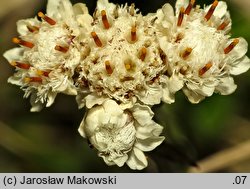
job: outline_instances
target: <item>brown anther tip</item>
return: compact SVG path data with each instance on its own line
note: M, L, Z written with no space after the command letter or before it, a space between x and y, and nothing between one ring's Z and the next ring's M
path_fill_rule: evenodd
M95 33L97 32L91 32L91 35L94 40L95 44L99 47L102 47L102 43L97 34Z
M137 37L136 36L136 26L132 26L131 29L131 41L136 41Z
M56 45L55 48L55 50L65 53L69 50L69 47L65 47L58 45Z
M144 61L147 53L147 49L144 47L143 46L140 52L140 58L143 62Z
M37 75L42 76L48 77L49 73L48 71L37 70Z
M93 38L97 36L96 32L91 32L91 35Z
M213 3L205 16L205 18L208 22L209 21L214 12L214 11L218 4L218 2L219 1L215 0Z
M229 21L225 21L221 23L217 28L217 30L223 30L227 27L230 22Z
M187 47L184 52L183 52L181 56L183 59L187 59L187 58L191 53L193 49L189 47Z
M233 40L234 45L237 45L239 43L239 39L237 38Z
M102 10L101 13L102 16L106 16L106 11L104 10Z
M233 50L235 46L239 43L239 39L237 38L233 40L234 41L230 43L229 46L224 49L224 53L227 54Z
M189 47L188 48L187 47L185 51L189 53L191 53L193 49Z
M132 32L136 32L136 26L132 26L131 31Z
M181 7L180 10L177 23L177 26L181 26L184 16L185 12L185 8L183 7Z
M142 47L142 53L145 54L146 54L147 50L145 47Z
M10 61L10 65L15 66L13 67L17 66L17 65L16 61L12 61L11 63Z
M16 44L19 44L21 40L15 37L13 39L12 37L12 42Z
M216 7L218 4L218 0L215 0L212 5L214 7Z
M38 12L38 16L41 18L44 18L45 16L42 12Z
M101 13L103 25L104 25L105 29L109 29L110 27L110 25L107 18L106 11L104 10L102 10Z
M31 80L29 77L25 77L24 80L25 83L29 83Z
M208 62L204 67L199 70L199 76L201 76L205 74L212 66L212 62Z
M107 72L107 74L111 75L113 73L113 69L112 69L109 61L105 61L105 68Z
M43 76L43 71L39 70L36 71L37 75L41 76L42 74Z
M185 14L189 15L192 9L194 4L195 4L195 0L190 0L189 4L185 10Z

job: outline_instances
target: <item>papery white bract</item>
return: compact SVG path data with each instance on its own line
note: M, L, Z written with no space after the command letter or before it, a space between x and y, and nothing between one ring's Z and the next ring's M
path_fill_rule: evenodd
M235 91L236 86L231 75L237 75L247 71L250 66L250 62L249 58L245 56L247 49L247 42L242 38L230 39L229 33L231 26L231 19L225 2L215 0L213 4L202 9L197 6L193 8L195 0L177 0L176 5L176 11L175 15L172 7L168 4L164 5L162 9L158 11L156 15L158 19L155 24L158 30L158 37L161 48L166 53L169 60L168 74L170 77L163 78L162 82L165 83L163 100L168 103L174 101L174 93L181 88L191 103L197 103L206 97L212 95L215 91L225 96Z
M154 114L149 107L145 105L135 104L133 108L123 110L114 100L106 100L102 105L98 105L88 110L80 126L79 131L82 136L88 139L93 146L98 151L98 155L103 158L107 165L117 165L121 167L126 163L132 169L143 169L148 165L147 160L143 152L146 151L150 151L162 143L164 137L159 135L161 134L163 127L153 121L152 118Z

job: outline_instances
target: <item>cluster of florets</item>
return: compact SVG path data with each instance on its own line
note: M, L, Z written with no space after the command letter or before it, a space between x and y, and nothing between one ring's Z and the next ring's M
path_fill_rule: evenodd
M133 4L121 6L110 3L106 0L98 0L96 9L92 17L89 13L85 4L80 3L73 5L67 0L48 0L47 13L38 12L38 17L18 21L17 25L20 36L12 40L21 47L11 49L3 55L16 69L16 73L7 80L13 84L18 85L24 90L26 98L30 97L32 106L31 111L40 111L44 106L48 107L52 105L58 93L62 93L75 96L80 109L86 106L87 110L79 129L80 134L88 140L98 152L99 156L103 158L106 164L122 166L126 163L131 169L144 169L147 165L147 160L143 152L152 150L163 142L164 138L161 134L163 127L152 120L154 114L151 109L153 105L158 104L162 101L169 104L175 101L174 96L177 91L182 90L190 102L197 103L216 92L225 95L231 94L237 88L231 75L237 75L247 71L250 67L250 59L246 56L247 48L247 42L242 38L230 39L231 20L226 3L215 0L212 5L201 8L195 5L195 0L177 0L175 13L170 4L166 4L156 12L144 16L140 14Z

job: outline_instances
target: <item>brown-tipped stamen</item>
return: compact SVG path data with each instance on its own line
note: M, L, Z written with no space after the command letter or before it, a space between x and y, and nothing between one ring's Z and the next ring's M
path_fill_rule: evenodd
M182 52L181 56L183 59L187 59L188 57L191 53L193 49L189 47L187 47L183 53Z
M29 48L33 48L34 46L34 44L30 42L26 41L23 40L15 37L15 38L12 39L12 41L13 43L21 45Z
M136 41L137 38L136 33L136 26L132 26L131 31L131 41L134 41L132 42Z
M239 39L234 39L232 43L231 41L231 44L227 47L224 49L224 53L227 54L232 51L235 46L239 43Z
M178 18L177 25L177 26L181 26L181 25L183 21L185 10L185 8L183 7L181 7Z
M105 66L107 73L107 74L111 75L113 72L113 70L111 66L109 61L105 61Z
M94 40L95 44L99 47L102 47L102 43L98 36L95 32L91 32L91 35Z
M141 51L140 49L140 58L143 62L144 61L147 53L147 49L145 47L142 47Z
M27 70L32 66L29 64L20 62L14 61L13 60L10 64L15 67L16 67Z
M104 25L105 29L109 29L110 27L110 25L107 18L106 11L104 10L102 10L101 13L103 25Z
M33 33L37 31L39 31L39 27L35 26L27 25L27 29L31 32Z
M69 47L65 47L58 45L56 45L55 48L55 50L65 53L69 50Z
M37 70L37 75L42 76L48 77L50 72L48 71Z
M56 23L56 21L49 17L45 15L41 12L40 13L39 11L38 16L44 20L49 24L51 25L55 25Z
M207 63L204 67L199 70L199 76L201 76L205 74L212 66L212 62L208 62L210 63Z
M208 22L209 21L214 12L214 11L218 4L218 0L215 0L213 3L205 16L205 18Z
M185 14L189 15L192 9L194 4L195 4L195 0L190 0L189 4L185 10Z
M217 30L223 30L228 26L230 22L228 21L223 21L217 28Z
M42 78L40 77L25 77L24 80L26 83L34 82L41 83L42 82Z

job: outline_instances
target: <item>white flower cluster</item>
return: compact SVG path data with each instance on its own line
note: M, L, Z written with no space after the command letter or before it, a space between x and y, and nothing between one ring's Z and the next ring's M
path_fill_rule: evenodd
M107 165L115 165L122 166L126 163L131 169L144 169L147 165L147 160L143 152L151 151L163 142L164 138L161 134L163 127L154 122L151 106L163 102L171 104L175 101L174 96L177 91L182 90L191 103L197 103L206 97L211 96L214 92L227 95L235 91L236 87L232 76L246 72L250 67L250 59L246 56L247 48L247 42L242 38L231 39L230 33L231 23L230 15L225 2L215 0L212 4L203 8L195 4L195 0L177 0L175 12L170 4L166 4L155 13L151 13L145 16L141 15L134 5L116 5L105 0L98 0L96 9L92 17L88 12L86 5L81 3L73 5L67 0L48 0L47 13L38 12L38 17L18 21L17 26L20 36L12 41L21 46L5 52L4 56L17 71L8 81L21 87L25 93L24 97L30 97L32 107L30 111L40 111L44 106L48 107L52 105L58 93L63 93L69 95L75 95L79 108L86 107L87 111L79 128L80 134L90 142Z

